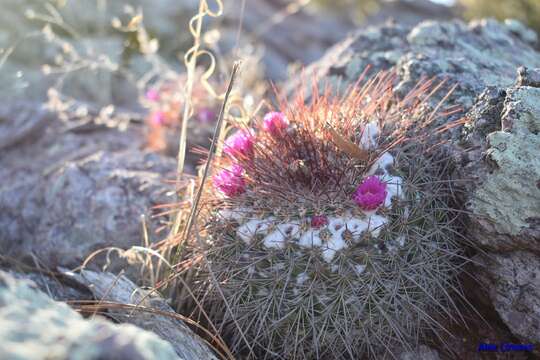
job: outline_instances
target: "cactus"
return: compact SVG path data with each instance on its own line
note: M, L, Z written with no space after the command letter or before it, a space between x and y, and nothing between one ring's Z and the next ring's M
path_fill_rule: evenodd
M458 291L456 276L466 261L460 249L456 228L458 213L452 206L454 194L447 172L447 163L430 140L429 132L436 117L428 112L427 99L434 84L429 81L421 83L399 100L393 88L395 78L392 73L380 73L360 87L351 87L344 96L331 97L328 92L314 93L308 105L301 94L291 105L283 104L280 112L269 113L251 129L242 129L224 144L224 155L214 162L213 186L205 191L198 222L205 221L198 231L201 235L194 251L203 253L207 262L198 279L200 295L210 315L229 335L232 348L253 358L338 359L395 357L397 347L414 348L427 333L440 334L446 330L440 318L451 317L457 309L451 296Z
M161 151L174 156L177 152L178 135L182 121L182 108L185 101L184 90L187 77L172 72L162 81L147 89L143 101L148 110L148 114L146 118L148 147L155 151ZM192 146L208 146L208 140L211 136L217 115L217 103L206 88L198 81L192 95L192 105L194 109L193 120L188 123L190 135L189 139Z

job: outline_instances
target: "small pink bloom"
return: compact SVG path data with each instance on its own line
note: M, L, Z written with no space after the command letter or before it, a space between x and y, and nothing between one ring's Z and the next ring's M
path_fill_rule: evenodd
M273 137L279 135L282 131L282 130L286 129L289 123L286 117L283 113L279 112L269 112L264 116L263 121L263 127L264 131L269 132Z
M374 210L384 203L387 195L387 189L386 191L387 184L379 179L377 176L370 176L365 178L362 182L357 188L353 196L353 200L364 210Z
M157 125L162 125L165 123L166 117L165 113L161 111L156 111L151 114L151 120L152 124Z
M312 217L311 222L311 226L317 228L319 228L328 224L328 218L324 215L316 215Z
M240 130L231 136L225 141L225 145L223 151L227 154L232 157L238 157L239 155L248 157L252 155L253 151L254 143L254 136L251 130Z
M216 118L216 113L210 109L208 108L204 108L197 113L197 118L201 123L208 124L213 122Z
M160 97L160 95L158 91L154 89L150 89L146 92L145 96L147 100L154 101L158 101Z
M231 168L222 170L217 174L213 178L213 183L215 188L216 188L228 197L233 197L242 194L245 190L246 185L243 176L244 169L240 165L234 164Z

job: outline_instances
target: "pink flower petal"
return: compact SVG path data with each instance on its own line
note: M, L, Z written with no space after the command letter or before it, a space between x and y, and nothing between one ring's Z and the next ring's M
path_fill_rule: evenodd
M374 210L384 203L387 195L387 189L386 191L387 184L379 179L377 176L370 176L365 178L362 182L357 188L353 196L353 200L364 210Z
M146 93L145 95L146 99L150 100L151 101L158 101L160 97L160 96L159 92L155 89L149 89Z
M165 113L164 113L160 111L156 111L151 114L151 120L152 124L157 125L162 125L165 123L166 117Z
M269 112L264 116L263 121L263 130L269 133L273 136L277 136L283 132L281 131L288 127L289 123L287 119L283 113L279 112Z
M242 194L245 190L246 185L243 176L244 169L240 165L235 164L231 168L222 170L217 174L213 177L213 181L214 187L228 197L233 197Z
M254 140L254 136L252 130L240 130L231 136L225 141L225 145L223 151L228 155L235 158L243 156L249 157L253 154Z

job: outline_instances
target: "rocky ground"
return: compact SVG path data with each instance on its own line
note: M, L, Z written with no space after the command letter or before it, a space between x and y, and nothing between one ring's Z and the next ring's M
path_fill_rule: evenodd
M135 304L145 300L144 306L168 313L173 312L162 299L133 297L135 285L127 278L89 270L75 274L65 270L77 266L94 251L111 246L125 249L142 244L141 214L145 214L151 231L160 226L159 220L150 218L152 206L170 201L172 186L164 181L173 177L175 162L169 158L145 151L141 127L135 124L124 131L108 127L71 128L34 102L4 103L0 104L0 242L1 264L6 271L0 273L0 323L0 352L9 358L42 359L36 352L27 353L28 345L53 349L57 359L107 358L104 354L118 353L118 358L149 359L210 359L215 357L209 348L178 319L148 314L108 311L107 317L126 324L119 325L94 317L84 319L67 306L56 301L93 299ZM503 23L488 20L466 24L459 21L422 23L416 26L389 24L359 30L331 48L323 58L309 67L307 73L330 82L338 89L354 82L368 64L372 73L382 69L396 68L399 78L399 89L406 91L424 76L447 80L447 87L458 85L448 102L460 106L467 123L444 134L454 161L456 179L468 179L462 183L469 225L464 230L465 237L475 244L475 266L469 270L473 278L463 279L470 300L485 320L472 313L469 328L455 328L456 338L448 340L454 352L451 356L436 343L420 345L417 353L403 353L401 359L484 358L509 359L505 353L479 355L476 351L478 344L507 342L535 345L534 353L512 353L510 358L526 359L540 356L540 110L540 57L537 35L514 20ZM106 258L98 257L91 265L97 268L106 264ZM291 80L287 86L291 90L299 86L300 82ZM117 270L118 264L110 264L108 270Z

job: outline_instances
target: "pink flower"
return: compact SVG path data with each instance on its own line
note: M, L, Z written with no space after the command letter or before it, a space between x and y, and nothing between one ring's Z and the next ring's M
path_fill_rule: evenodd
M283 113L279 112L269 112L264 116L263 121L263 127L264 131L269 132L272 136L276 136L280 134L282 130L286 129L289 124L288 120Z
M387 195L387 189L386 191L387 184L379 179L377 176L370 176L365 178L362 182L357 188L353 196L353 200L364 210L373 210L377 209L380 205L384 203Z
M222 170L217 174L213 178L213 183L215 188L216 188L228 197L233 197L242 194L245 190L245 181L242 175L243 175L244 170L242 166L235 164L231 168Z
M328 224L328 218L324 215L316 215L312 217L311 222L311 226L315 228L319 228Z
M147 100L154 101L158 101L160 97L160 95L158 91L154 89L150 89L146 92L145 96Z
M166 117L165 113L161 111L156 111L151 114L151 123L154 125L162 125L165 123Z
M216 115L215 112L208 108L204 108L197 113L197 118L201 123L208 124L212 122L216 119Z
M227 154L232 157L238 157L239 155L248 157L252 155L253 151L254 141L254 136L251 130L240 130L231 136L225 141L225 145L223 151Z

